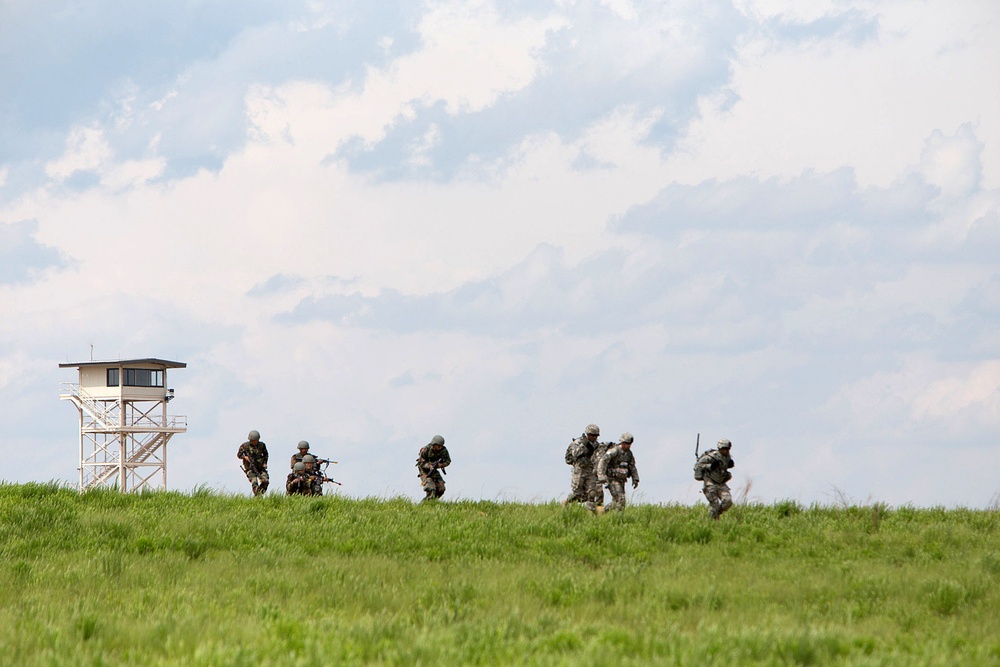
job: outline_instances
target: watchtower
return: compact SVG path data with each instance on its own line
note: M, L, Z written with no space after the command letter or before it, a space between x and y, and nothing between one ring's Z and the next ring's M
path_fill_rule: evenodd
M79 410L79 483L81 491L102 486L119 488L123 493L146 489L166 488L167 444L173 434L187 432L186 416L167 416L167 404L174 396L174 389L167 389L167 369L186 368L186 363L150 358L105 362L95 361L59 364L60 368L79 368L79 380L75 383L65 382L61 384L60 399L71 401Z

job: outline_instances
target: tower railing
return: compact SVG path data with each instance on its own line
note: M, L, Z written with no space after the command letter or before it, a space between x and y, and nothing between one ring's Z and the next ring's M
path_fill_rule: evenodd
M182 415L168 415L165 420L161 415L147 412L131 418L125 427L120 426L119 403L117 398L97 398L82 389L77 383L63 382L61 386L60 399L69 400L82 409L91 421L84 424L84 430L106 431L111 432L122 431L137 431L148 430L158 432L163 431L184 432L187 427L187 417ZM125 399L130 403L138 401L159 401L159 399Z

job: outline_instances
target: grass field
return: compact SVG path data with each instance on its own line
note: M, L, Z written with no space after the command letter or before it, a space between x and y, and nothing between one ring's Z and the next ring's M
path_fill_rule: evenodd
M415 504L403 499L292 498L276 495L255 499L202 492L125 495L107 491L82 494L53 485L0 485L0 661L14 665L575 665L1000 665L1000 513L992 511L865 507L802 507L793 502L735 507L718 522L708 521L705 506L633 506L620 515L591 516L580 507L483 502Z

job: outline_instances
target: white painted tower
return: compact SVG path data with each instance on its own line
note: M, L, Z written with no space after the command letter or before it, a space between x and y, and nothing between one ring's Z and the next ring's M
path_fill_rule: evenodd
M97 487L116 487L123 492L167 488L167 443L174 434L187 432L186 416L167 416L167 404L173 397L173 389L167 389L167 369L187 368L185 363L150 358L101 362L95 361L59 364L59 368L79 368L78 383L61 383L60 400L70 400L79 410L79 483L81 491Z

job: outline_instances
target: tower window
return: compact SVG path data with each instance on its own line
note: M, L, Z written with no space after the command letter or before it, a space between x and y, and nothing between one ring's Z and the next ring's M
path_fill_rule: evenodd
M164 387L164 371L160 370L122 368L124 379L123 386L134 387ZM119 382L120 376L118 368L107 368L107 386L119 386Z

